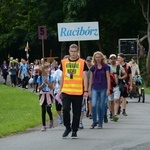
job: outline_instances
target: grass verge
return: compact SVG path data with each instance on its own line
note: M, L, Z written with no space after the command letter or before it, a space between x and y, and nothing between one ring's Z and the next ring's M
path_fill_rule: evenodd
M150 94L150 87L144 87L145 91L146 94Z
M41 108L39 104L39 98L37 94L32 93L29 91L24 90L3 85L0 85L0 104L1 102L0 109L0 138L4 137L4 136L20 132L25 131L30 128L38 125L41 124ZM54 106L53 107L53 116L56 116L56 112ZM47 118L48 120L48 115Z

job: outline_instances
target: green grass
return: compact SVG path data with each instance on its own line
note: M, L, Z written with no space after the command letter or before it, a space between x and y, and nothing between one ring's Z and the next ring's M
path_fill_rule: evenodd
M150 87L144 87L145 91L146 94L150 94Z
M41 108L39 104L39 96L29 91L24 90L17 88L13 88L8 86L2 85L0 85L0 138L5 136L8 135L20 132L25 131L30 128L38 125L41 124ZM56 113L54 105L53 106L53 116L56 116ZM48 115L47 118L48 120Z

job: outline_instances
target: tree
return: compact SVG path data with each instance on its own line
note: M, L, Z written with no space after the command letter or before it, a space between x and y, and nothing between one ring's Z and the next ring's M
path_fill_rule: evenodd
M37 27L43 25L47 26L47 40L45 45L45 49L49 51L50 50L49 46L50 40L56 39L57 35L57 22L61 22L64 20L63 17L64 16L62 6L63 1L61 0L55 1L51 0L47 1L43 0L11 0L1 0L0 3L0 29L1 27L0 36L0 55L2 60L7 58L8 52L10 55L14 55L16 58L19 50L21 53L21 57L25 57L24 52L24 48L27 41L29 41L30 46L31 50L30 54L34 57L39 58L40 57L41 43L38 39ZM56 47L58 44L55 43ZM57 49L59 48L54 48Z
M64 55L68 47L69 42L63 43L59 43L57 39L57 23L66 22L88 22L97 21L99 22L100 40L98 41L86 41L81 42L82 57L86 57L86 55L92 55L94 51L101 50L107 55L111 53L117 53L118 41L119 38L123 38L136 37L145 30L145 26L144 17L142 16L141 9L139 3L132 3L136 0L127 0L129 1L121 0L106 0L108 1L100 0L56 0L58 1L50 0L1 0L0 3L0 53L1 61L4 57L2 56L7 56L9 50L14 57L18 54L15 50L17 49L21 51L21 54L24 54L24 48L27 40L31 48L30 55L33 59L41 57L41 41L38 40L37 31L37 27L42 25L47 27L47 39L45 42L45 53L49 54L50 49L57 50L53 52L58 56L60 56L60 46L61 44L64 51Z
M90 42L95 49L94 44L97 45L97 49L94 50L99 50L103 52L107 55L108 55L113 52L113 53L117 53L118 41L119 38L128 38L137 37L139 29L143 29L143 20L144 20L142 16L141 11L139 4L136 4L132 3L132 0L124 1L126 0L109 0L105 1L101 0L74 0L70 1L66 0L64 3L65 19L65 21L78 22L82 21L80 22L98 21L99 23L100 39L99 41ZM139 21L142 22L142 24L139 23ZM88 49L89 45L87 48Z
M149 86L150 84L150 0L144 0L146 1L140 0L139 0L140 6L141 4L142 12L142 13L146 21L147 25L147 32L148 46L148 52L146 64L147 76L146 81L149 81L145 83L147 84L145 85Z

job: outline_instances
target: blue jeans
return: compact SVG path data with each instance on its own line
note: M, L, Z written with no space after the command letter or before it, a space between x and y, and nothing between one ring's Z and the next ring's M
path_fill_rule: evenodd
M108 104L108 96L106 96L105 105L104 116L107 116Z
M102 89L98 90L92 89L92 111L93 123L96 123L97 121L97 114L98 112L99 124L101 126L102 126L104 117L105 106L106 102L105 104L106 98L106 93L107 89Z

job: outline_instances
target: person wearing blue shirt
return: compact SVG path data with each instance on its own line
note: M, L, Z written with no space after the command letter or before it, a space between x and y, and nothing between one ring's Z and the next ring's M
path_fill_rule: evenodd
M21 79L22 88L26 88L27 90L28 86L28 82L30 74L29 75L29 70L28 65L25 59L22 59L22 64L20 66L18 74L18 77L22 78Z
M42 123L43 127L42 127L41 131L45 131L46 129L46 110L48 114L50 119L50 123L49 127L52 128L53 126L53 115L51 110L52 102L53 102L52 100L53 96L52 98L53 93L51 92L53 92L52 87L53 89L53 81L54 81L52 77L49 75L50 69L50 64L46 62L47 63L44 63L41 67L40 72L41 70L41 74L38 78L37 81L38 85L38 89L40 93L40 102L42 113Z

